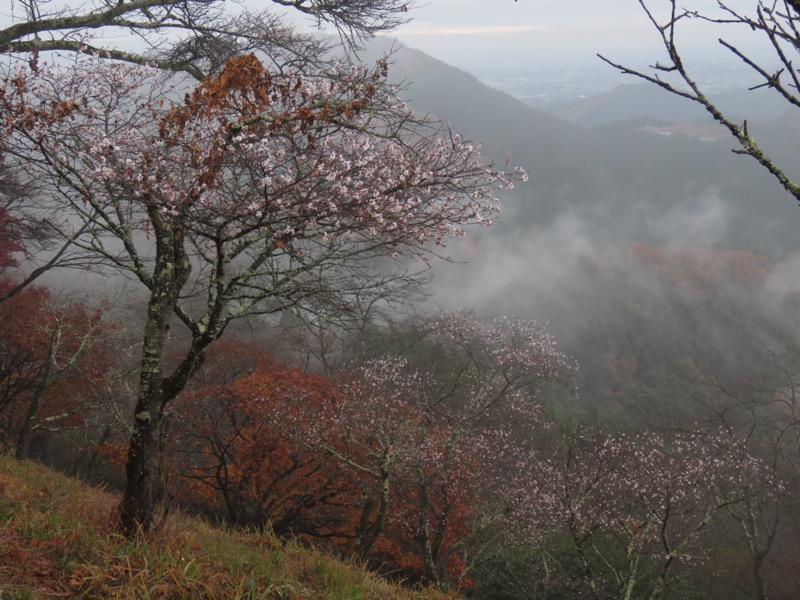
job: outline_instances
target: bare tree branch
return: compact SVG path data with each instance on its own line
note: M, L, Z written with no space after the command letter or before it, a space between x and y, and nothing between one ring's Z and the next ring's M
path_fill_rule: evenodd
M762 33L782 67L776 70L769 69L742 51L735 44L719 38L719 43L758 75L763 82L749 89L772 88L792 106L800 107L800 79L790 57L800 51L800 33L797 28L800 21L800 2L793 0L767 2L759 0L755 7L755 16L750 16L733 9L724 1L718 2L718 7L726 16L713 16L678 8L677 0L670 0L670 16L660 22L649 7L647 0L638 1L656 31L668 56L668 63L658 62L651 66L652 71L631 68L598 54L599 58L624 74L631 75L658 86L673 94L690 100L702 106L713 118L730 132L738 143L735 153L753 157L787 191L800 202L800 185L762 149L757 140L749 133L746 120L740 124L724 113L706 94L687 69L676 41L677 27L682 20L697 19L723 26L744 26L753 31ZM678 82L664 78L667 73L676 77Z
M140 64L151 63L162 69L185 72L198 79L218 71L229 57L256 49L272 60L295 64L321 58L327 47L311 36L297 32L274 7L255 13L248 11L233 12L223 0L123 0L70 7L47 13L45 0L24 0L24 19L0 30L0 50L13 53L62 50L96 53L103 57ZM357 48L362 40L404 24L414 0L271 0L275 6L291 9L314 20L319 28L327 24L333 27L346 47ZM97 36L110 29L121 29L142 39L148 50L140 52L116 48L101 42Z

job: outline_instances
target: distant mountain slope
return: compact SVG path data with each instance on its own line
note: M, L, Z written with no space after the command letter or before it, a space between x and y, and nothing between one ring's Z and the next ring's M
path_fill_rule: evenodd
M635 119L661 121L676 123L709 120L708 115L699 105L671 94L656 86L644 83L633 83L620 86L606 92L574 102L543 106L540 110L570 122L590 127ZM763 89L751 91L735 91L712 95L712 99L734 117L753 120L770 120L786 111L787 104L775 94Z
M390 80L408 85L401 95L416 110L443 118L457 131L474 140L483 142L487 154L499 162L512 157L514 164L524 167L534 179L547 172L549 179L566 179L573 174L575 160L581 160L581 140L586 134L581 128L530 107L508 95L484 84L470 74L441 62L420 51L400 46L391 57ZM390 50L392 46L385 40L380 40L369 47L368 57L373 59Z
M535 109L478 81L475 77L416 50L400 46L391 58L390 79L410 84L402 94L417 111L439 115L469 139L483 141L486 154L499 162L508 158L528 171L532 179L507 196L500 222L489 235L526 235L533 230L546 229L567 215L579 222L585 235L625 243L641 241L669 245L755 250L778 257L798 249L796 232L800 214L793 201L753 160L733 154L728 138L710 142L679 135L667 137L641 131L647 120L635 120L637 127L610 124L599 129L587 129ZM756 129L777 140L766 147L794 148L796 138L776 127ZM647 86L626 86L615 94L650 98L655 90ZM368 48L368 60L387 52L392 43L384 39Z

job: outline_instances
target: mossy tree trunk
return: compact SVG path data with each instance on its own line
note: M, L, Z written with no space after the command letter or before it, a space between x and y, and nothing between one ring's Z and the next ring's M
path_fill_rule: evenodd
M156 259L150 286L151 295L148 304L144 330L140 378L132 432L126 463L126 485L120 509L120 526L123 533L128 536L147 531L152 527L159 498L159 478L158 457L160 452L158 434L165 407L181 391L169 387L163 373L164 359L169 337L169 327L181 289L188 279L191 269L184 247L183 234L174 232L162 221L156 220L154 231L156 239Z

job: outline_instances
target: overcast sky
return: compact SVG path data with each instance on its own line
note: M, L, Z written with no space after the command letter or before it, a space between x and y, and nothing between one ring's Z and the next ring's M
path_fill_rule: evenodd
M651 61L658 56L658 47L652 27L637 0L486 0L418 0L418 6L410 11L411 22L397 30L395 34L402 42L456 66L470 70L470 65L500 61L510 64L587 61L596 61L595 54L600 53L628 59L631 55L641 55L643 60ZM721 33L718 28L694 22L681 30L685 43L714 42ZM715 10L716 0L686 0L679 5L692 9ZM731 0L727 3L734 8L753 9L754 0ZM652 9L669 6L668 0L651 0Z
M641 57L641 66L655 62L660 56L655 33L637 0L408 0L416 6L409 11L410 22L391 34L407 45L421 50L443 61L471 72L502 69L507 72L545 69L549 66L557 69L576 65L604 67L594 55L601 53L629 64L632 57ZM680 29L684 45L702 39L710 46L701 53L705 59L720 53L715 40L722 34L720 28L693 22ZM680 5L693 10L714 11L717 0L681 0ZM0 0L0 27L10 24L12 3ZM726 0L729 7L752 12L756 0ZM648 0L648 5L662 13L669 7L669 0ZM244 0L254 10L263 8L264 0ZM54 0L47 7L52 8L75 0ZM21 4L17 4L15 12L22 15Z

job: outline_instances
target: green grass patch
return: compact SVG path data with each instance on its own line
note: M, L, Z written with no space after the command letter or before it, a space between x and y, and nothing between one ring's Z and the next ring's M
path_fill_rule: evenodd
M79 483L33 462L19 462L8 456L0 456L0 600L15 600L47 598L160 599L213 599L360 600L441 599L445 597L431 590L411 590L396 586L361 568L291 541L285 542L263 534L213 527L204 521L177 513L169 516L158 531L135 539L126 539L115 532L112 516L120 499L114 495Z

